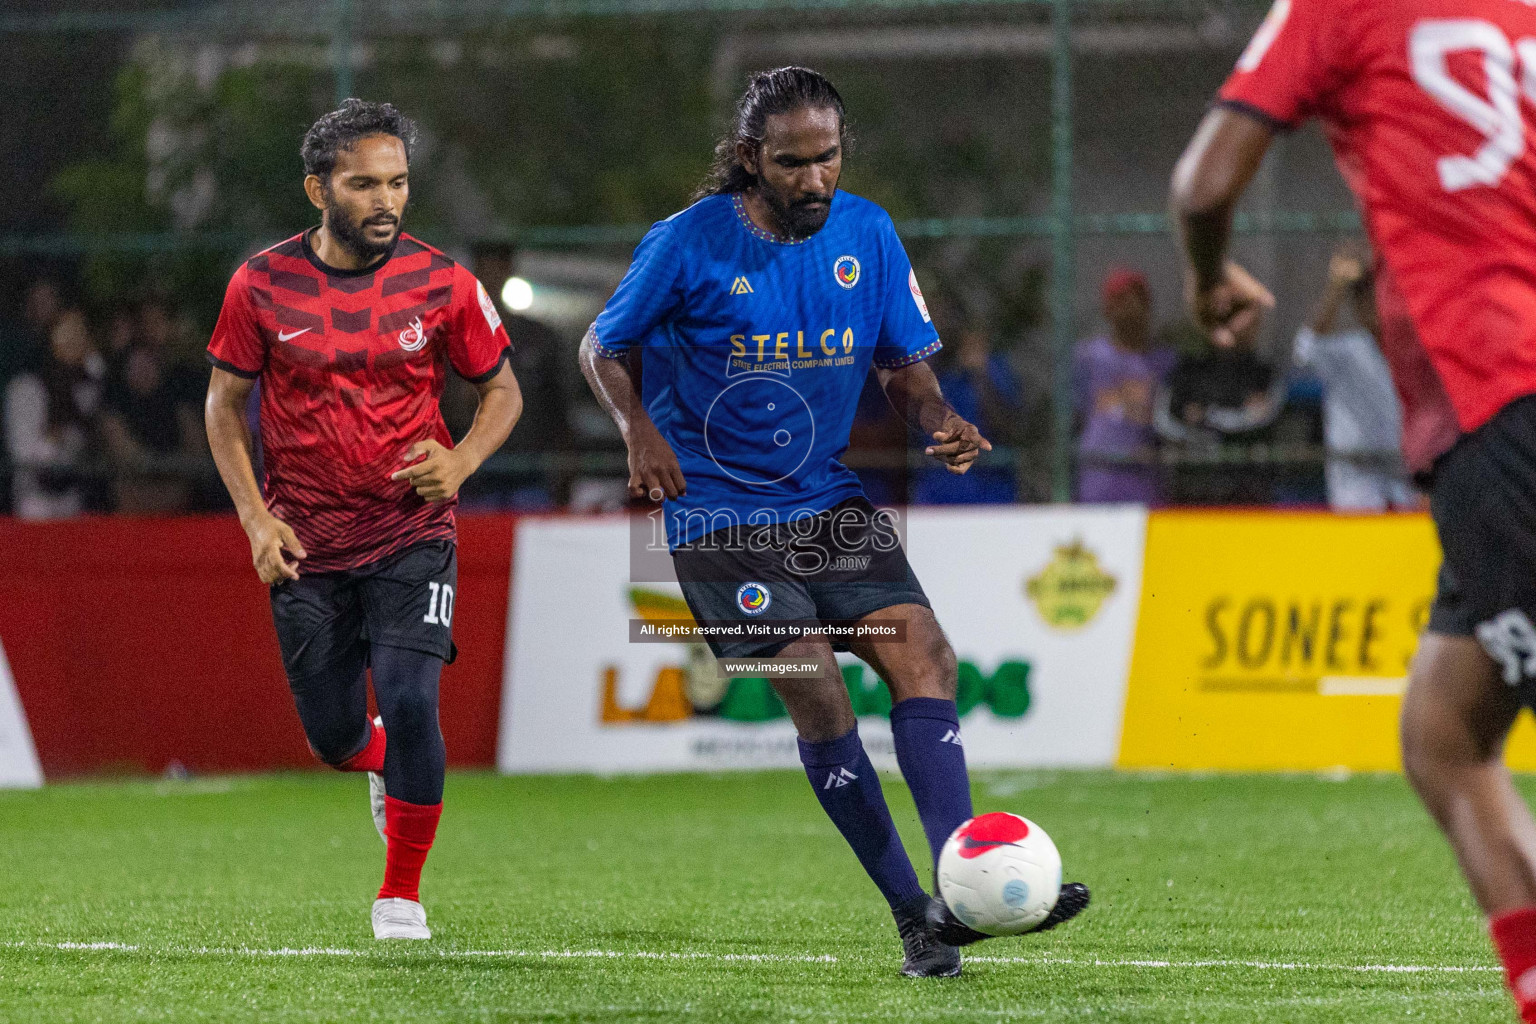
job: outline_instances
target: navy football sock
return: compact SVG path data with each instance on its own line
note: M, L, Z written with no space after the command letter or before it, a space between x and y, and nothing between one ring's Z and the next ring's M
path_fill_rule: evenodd
M856 728L838 739L817 743L799 742L800 757L812 786L823 807L892 908L922 896L924 892L894 826L877 775L866 754Z
M894 705L890 715L894 743L899 767L913 797L936 864L943 846L955 828L973 816L969 784L955 701L916 696Z

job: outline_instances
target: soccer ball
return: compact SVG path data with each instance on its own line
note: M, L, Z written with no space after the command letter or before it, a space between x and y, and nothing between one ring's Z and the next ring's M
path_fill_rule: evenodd
M1018 815L995 811L972 818L955 830L943 847L938 864L939 892L957 919L974 930L993 936L1017 935L1035 929L1056 905L1061 886L1062 862L1054 842L1040 826Z

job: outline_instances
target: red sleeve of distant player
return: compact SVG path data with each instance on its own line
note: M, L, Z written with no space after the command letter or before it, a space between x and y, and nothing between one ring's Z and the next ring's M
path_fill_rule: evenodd
M1277 0L1240 57L1234 70L1218 94L1218 103L1252 112L1278 128L1292 128L1316 113L1340 81L1340 67L1336 55L1348 52L1343 37L1352 4L1338 0Z
M447 341L449 358L455 370L462 376L474 383L480 383L494 376L510 353L510 342L496 307L480 282L466 269L457 265L454 270L452 315L450 319L451 328Z
M240 376L253 379L259 376L265 365L267 343L264 335L259 328L250 292L247 267L243 264L231 279L217 323L207 350L210 361L217 367Z

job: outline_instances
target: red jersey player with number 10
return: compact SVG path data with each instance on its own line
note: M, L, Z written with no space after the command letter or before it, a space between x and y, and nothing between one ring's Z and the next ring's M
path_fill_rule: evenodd
M429 939L418 883L441 816L445 752L437 720L440 669L454 657L451 629L457 573L453 509L460 484L505 441L521 410L522 398L508 362L509 342L494 306L477 280L450 258L399 231L409 193L408 166L416 128L391 105L350 100L315 123L302 142L306 194L322 214L322 224L247 260L233 276L208 352L214 366L205 410L212 451L251 543L254 566L269 591L284 667L310 747L323 762L344 771L367 771L374 822L387 845L385 877L371 916L376 939ZM479 408L471 431L454 447L438 408L449 366L479 387ZM266 493L256 485L244 412L258 379ZM366 688L369 669L381 718L369 720Z
M1502 757L1504 740L1522 705L1536 703L1536 226L1536 7L1516 0L1279 0L1241 57L1174 173L1173 204L1188 259L1189 298L1198 318L1213 332L1239 330L1267 303L1266 291L1225 258L1233 208L1275 133L1314 115L1323 121L1343 174L1359 199L1379 259L1378 296L1384 346L1404 408L1406 454L1428 487L1444 558L1430 621L1413 665L1402 715L1403 762L1410 780L1448 837L1490 927L1523 1020L1536 1023L1536 822L1514 787Z

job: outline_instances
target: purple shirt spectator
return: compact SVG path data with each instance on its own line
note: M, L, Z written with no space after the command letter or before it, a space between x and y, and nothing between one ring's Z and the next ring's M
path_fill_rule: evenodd
M1161 494L1158 468L1150 462L1157 441L1152 421L1157 389L1174 364L1175 354L1171 349L1150 346L1150 293L1144 277L1135 271L1118 270L1111 273L1104 283L1104 308L1112 333L1079 343L1074 354L1073 376L1075 413L1080 426L1078 488L1077 499L1085 503L1126 502L1157 504ZM1112 465L1111 460L1148 459L1145 465Z

